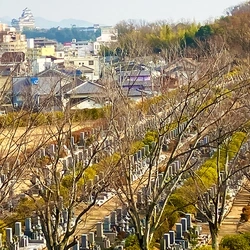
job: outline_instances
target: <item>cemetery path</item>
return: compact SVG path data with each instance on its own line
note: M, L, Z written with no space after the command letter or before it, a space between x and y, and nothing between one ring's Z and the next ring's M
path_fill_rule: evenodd
M245 223L241 226L239 222L240 218L240 214L242 213L242 208L248 204L250 197L250 193L245 189L247 188L242 188L236 196L230 211L227 215L222 223L219 234L219 242L224 236L229 235L236 234L243 231L245 231L241 229L246 228L245 232L250 230L250 228L248 224L248 228ZM250 187L250 181L247 181L246 185L248 190Z

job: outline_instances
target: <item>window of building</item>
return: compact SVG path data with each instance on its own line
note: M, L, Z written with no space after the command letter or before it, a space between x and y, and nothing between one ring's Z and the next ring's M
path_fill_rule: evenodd
M94 61L92 60L90 60L89 63L89 65L94 65Z

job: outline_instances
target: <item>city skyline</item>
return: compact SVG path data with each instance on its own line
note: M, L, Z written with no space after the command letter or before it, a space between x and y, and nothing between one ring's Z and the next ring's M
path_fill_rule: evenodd
M7 16L13 18L19 18L23 10L27 7L31 10L35 18L40 17L53 21L59 21L71 18L84 20L93 23L97 23L109 25L114 25L120 21L133 19L138 20L144 20L150 22L161 20L168 20L172 22L177 22L183 20L189 21L204 22L222 16L227 9L245 1L233 0L225 0L219 1L213 0L209 1L199 0L192 0L188 1L184 0L176 0L171 2L162 0L158 0L147 3L143 0L131 1L133 0L122 1L118 0L116 1L112 0L106 1L96 0L93 6L87 0L73 0L69 2L54 0L53 1L45 0L38 5L36 1L30 0L25 0L21 1L17 0L13 0L14 3L10 5L7 1L3 2L0 2L0 17Z

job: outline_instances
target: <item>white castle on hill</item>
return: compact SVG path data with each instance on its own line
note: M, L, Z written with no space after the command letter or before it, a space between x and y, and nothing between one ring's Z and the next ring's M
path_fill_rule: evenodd
M23 11L22 16L17 19L12 19L11 25L16 28L16 29L21 31L25 28L26 28L30 29L35 28L35 20L33 15L30 9L26 8Z

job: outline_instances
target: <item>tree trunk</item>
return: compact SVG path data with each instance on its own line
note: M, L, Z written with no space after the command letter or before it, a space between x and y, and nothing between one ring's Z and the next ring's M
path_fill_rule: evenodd
M211 233L212 245L212 249L217 250L219 249L218 234L218 227L212 223L209 223L210 233Z

